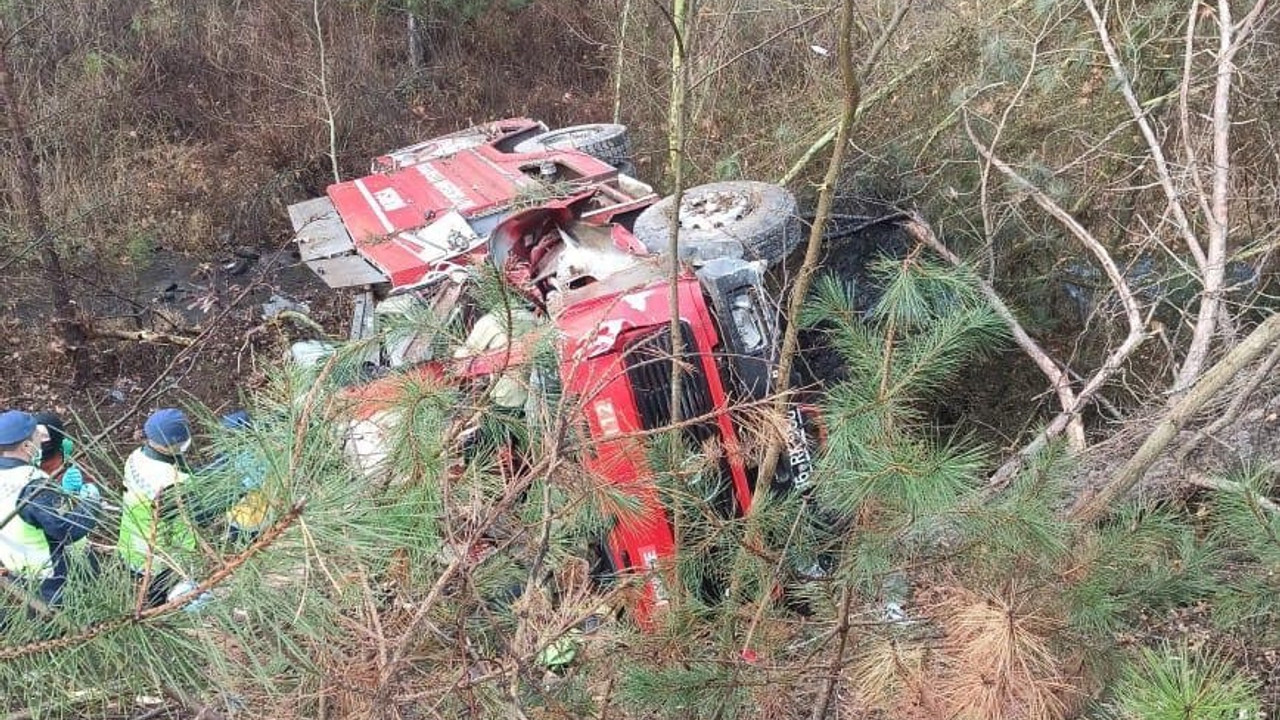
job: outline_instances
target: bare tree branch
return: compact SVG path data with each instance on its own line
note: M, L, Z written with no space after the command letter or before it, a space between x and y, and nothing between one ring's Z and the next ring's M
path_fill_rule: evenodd
M1059 205L995 155L977 139L966 119L966 129L975 148L999 170L1027 192L1034 202L1063 225L1095 258L1102 267L1120 301L1127 319L1128 331L1120 346L1113 350L1076 395L1075 402L1071 410L1062 412L1029 444L1004 463L991 478L992 487L1001 487L1013 476L1027 458L1045 446L1047 442L1069 427L1084 405L1101 387L1146 338L1145 323L1136 299L1122 273L1106 248L1085 228Z
M1004 302L991 284L982 278L977 278L979 288L983 296L1008 327L1015 342L1033 361L1049 381L1051 387L1058 397L1062 411L1072 415L1068 428L1072 450L1084 450L1085 442L1082 418L1074 410L1078 407L1077 398L1072 388L1069 371L1051 357L1022 326L1012 311ZM964 262L938 239L926 221L918 215L914 215L910 220L902 224L903 229L911 236L957 267L963 266Z
M1205 253L1193 231L1179 192L1174 184L1172 175L1161 145L1133 88L1132 84L1107 27L1106 21L1100 14L1093 0L1084 0L1090 14L1103 49L1107 56L1125 102L1146 143L1155 168L1156 178L1164 192L1178 230L1196 261L1197 266L1203 271L1207 263Z
M1200 378L1162 417L1137 451L1095 495L1081 499L1070 512L1071 519L1081 522L1093 522L1101 517L1136 484L1140 481L1168 444L1193 416L1226 385L1229 380L1258 356L1280 340L1280 313L1272 315Z

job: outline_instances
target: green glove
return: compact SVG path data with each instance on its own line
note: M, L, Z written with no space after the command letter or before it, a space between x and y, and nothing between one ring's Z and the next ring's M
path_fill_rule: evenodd
M79 494L84 486L84 482L83 475L77 466L71 466L63 474L61 480L61 486L64 491L69 494Z
M579 644L578 633L571 629L569 633L552 642L540 652L537 658L538 663L550 669L561 667L569 664L575 659Z

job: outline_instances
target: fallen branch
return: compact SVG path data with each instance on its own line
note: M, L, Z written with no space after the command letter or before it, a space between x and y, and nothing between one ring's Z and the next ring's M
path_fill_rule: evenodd
M90 326L86 328L89 337L95 339L109 339L159 344L169 344L185 347L189 347L196 341L193 337L161 332L145 330L132 331Z
M1108 483L1092 496L1081 499L1070 512L1071 519L1081 522L1093 522L1105 514L1116 501L1120 499L1145 476L1146 472L1185 424L1239 372L1259 355L1280 340L1280 313L1272 315L1200 378L1162 417L1139 449L1112 478Z
M195 700L179 689L171 687L166 687L161 690L170 700L180 706L195 720L225 720L226 716L218 711Z
M1021 325L1011 310L1003 301L990 283L978 276L977 282L983 296L1008 327L1016 343L1033 361L1049 381L1051 387L1057 395L1063 412L1072 414L1068 429L1071 448L1076 451L1083 450L1086 445L1082 417L1073 411L1077 406L1077 399L1070 382L1070 372L1048 355ZM964 262L938 239L926 221L916 214L901 226L909 235L957 267L964 267Z
M1175 462L1180 465L1185 462L1187 456L1207 438L1220 431L1235 421L1249 399L1258 388L1270 375L1280 361L1280 344L1277 345L1235 396L1223 414L1210 424L1196 433L1196 435L1181 446L1175 454Z

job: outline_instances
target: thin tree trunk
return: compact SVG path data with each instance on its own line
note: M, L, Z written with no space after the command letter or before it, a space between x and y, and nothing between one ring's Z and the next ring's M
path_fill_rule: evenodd
M631 12L632 0L624 0L621 10L617 50L614 71L614 104L612 116L612 122L616 124L621 122L621 116L623 81L623 77L625 65L625 50Z
M670 422L671 428L669 470L676 473L680 461L682 409L681 400L683 394L684 352L679 299L679 281L682 270L680 255L680 215L685 189L684 171L686 142L685 129L687 115L686 98L689 84L688 69L688 56L689 28L694 0L674 0L671 19L673 33L671 67L671 87L668 124L669 169L674 187L670 244L669 287L668 301L671 313L669 331L671 343ZM678 498L674 505L672 530L676 547L681 547L683 518ZM673 603L678 604L683 596L682 586L678 577L671 584Z
M412 10L405 10L406 20L407 50L411 68L416 71L420 70L424 64L425 55L422 40L422 29L417 16Z
M678 188L676 176L681 170L684 162L683 151L683 123L686 110L686 96L688 87L687 66L688 61L689 23L694 0L673 0L671 15L673 37L671 61L671 80L668 113L668 173Z
M1147 145L1156 177L1165 195L1176 226L1200 270L1204 271L1207 261L1203 248L1195 235L1183 204L1181 194L1176 186L1162 147L1145 109L1137 96L1122 59L1110 35L1106 20L1098 10L1093 0L1085 0L1085 5L1091 17L1101 45L1108 59L1122 95Z
M89 374L89 357L85 343L86 333L76 314L75 304L71 298L67 277L63 270L60 257L54 245L43 206L33 144L27 131L13 77L8 65L7 46L0 45L0 103L4 108L5 117L17 164L20 201L23 207L24 223L33 244L40 248L42 274L53 308L55 325L58 329L64 353L70 362L72 370L72 384L77 387L83 385ZM0 36L8 35L4 23L0 20Z
M324 32L321 16L321 0L313 0L312 5L313 20L319 55L318 59L320 94L325 115L324 120L327 126L328 138L328 151L332 174L335 182L340 182L341 178L337 157L337 142L336 119L330 95L328 81L326 47Z
M684 352L679 310L679 279L682 268L680 257L680 214L685 187L684 171L686 100L688 85L688 57L689 23L694 0L674 0L671 17L672 28L671 85L668 118L668 168L672 178L674 199L669 264L669 303L671 310L669 331L671 342L670 424L674 427L681 423L681 399L683 379L682 358Z
M1229 219L1230 129L1230 95L1233 73L1230 3L1226 0L1218 0L1219 48L1215 92L1212 107L1213 162L1210 211L1207 217L1208 241L1206 263L1203 269L1200 303L1191 341L1173 388L1175 401L1198 378L1212 348L1223 287Z
M853 0L844 0L841 18L838 57L844 89L842 113L824 180L821 186L814 221L811 227L804 259L791 292L786 313L786 327L778 360L777 379L773 408L775 417L785 417L789 396L791 373L799 341L799 317L817 271L823 246L823 237L832 210L837 182L842 168L850 134L860 101L860 83L853 65L852 52ZM752 497L752 514L769 491L784 441L777 437L769 446L759 471L757 484Z
M1095 494L1077 503L1070 513L1072 519L1081 522L1092 522L1101 517L1138 482L1187 422L1242 369L1280 340L1280 313L1273 314L1199 379L1162 417L1142 445L1106 485Z

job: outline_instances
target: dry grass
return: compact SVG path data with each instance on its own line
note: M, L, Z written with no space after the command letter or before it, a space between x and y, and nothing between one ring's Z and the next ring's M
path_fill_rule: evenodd
M845 704L851 716L873 712L885 713L891 717L904 719L930 716L928 711L935 709L931 690L926 682L930 650L922 643L902 638L878 636L870 640L858 653L846 673L845 682L850 689Z
M998 595L985 595L957 588L931 613L945 632L944 648L940 663L932 668L940 695L950 717L977 720L1053 720L1065 716L1067 696L1073 692L1074 680L1064 673L1063 662L1054 648L1054 638L1062 623L1037 606L1032 595L1015 588Z

